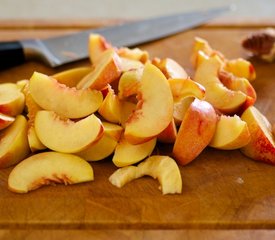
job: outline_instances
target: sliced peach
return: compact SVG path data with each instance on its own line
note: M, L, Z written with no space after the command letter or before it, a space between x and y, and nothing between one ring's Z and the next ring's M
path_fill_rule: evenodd
M111 44L107 42L105 38L101 35L97 34L90 34L89 37L89 41L88 46L89 56L91 63L95 64L100 57L103 52L108 49L112 48Z
M30 92L32 97L39 106L46 110L54 111L60 115L64 117L71 118L79 118L87 116L93 113L98 109L101 104L103 100L102 95L100 91L94 90L89 89L79 90L72 88L67 87L63 84L58 83L56 80L46 75L36 72L35 71L30 80Z
M102 122L104 129L104 134L105 134L110 137L117 141L118 142L120 138L123 131L123 128L119 125L107 122L102 121L104 122Z
M239 58L235 59L226 61L226 63L224 69L229 72L230 72L236 76L238 77L245 78L250 81L251 81L255 80L256 76L256 72L254 67L251 62L248 61L242 58Z
M76 87L79 81L85 76L92 71L92 68L90 67L76 67L78 68L73 68L60 72L57 73L51 76L55 79L60 83L72 88L72 87Z
M108 93L106 97L104 99L99 109L98 108L98 113L106 120L112 123L120 123L121 121L121 105L120 101L118 97L115 93L113 89L110 88Z
M84 159L88 161L97 161L102 160L106 158L111 155L114 151L117 145L118 141L104 133L103 137L100 139L99 140L99 141L85 149L84 150L77 153L76 154Z
M275 143L274 136L272 133L272 127L270 123L266 117L254 106L251 106L245 110L240 118L247 123L248 128L251 135L251 139L249 143L242 148L241 149L242 153L247 156L255 160L261 161L272 164L275 164Z
M27 116L29 120L28 121L30 125L33 125L35 115L37 111L42 110L42 109L34 100L30 92L30 85L31 84L27 83L22 90L25 96L25 103L27 110Z
M50 111L43 110L36 113L34 125L36 133L41 142L50 149L55 151L67 153L74 153L83 150L91 144L97 141L102 137L103 133L103 127L100 120L93 114L87 117L76 122L69 119L63 119L54 112Z
M85 149L84 150L77 153L76 154L81 157L88 161L97 161L105 159L113 153L116 147L122 133L123 129L121 126L107 122L102 122L104 129L104 133L102 138L97 142L89 146Z
M114 164L118 167L122 167L130 165L138 162L142 160L148 156L152 153L156 144L156 138L154 138L144 143L134 145L130 143L123 137L122 137L116 147L112 160Z
M213 49L205 39L199 37L195 37L195 38L192 50L191 58L191 62L195 69L196 68L200 65L202 58L201 60L201 55L197 54L200 52L204 55L209 57L211 56L215 56L219 58L220 60L224 60L224 57L222 53Z
M135 144L141 143L153 138L161 132L168 126L172 119L173 115L173 97L168 83L166 78L163 74L158 68L151 64L147 63L144 68L143 74L140 83L137 108L134 112L129 118L126 123L125 130L125 137L130 143Z
M9 116L16 116L20 114L21 114L24 108L25 100L24 94L22 93L20 88L14 83L4 83L0 84L0 113L5 114Z
M24 93L25 97L25 102L27 109L28 125L28 129L27 134L29 146L32 152L39 151L37 150L42 150L48 148L44 145L43 145L37 136L36 131L35 133L34 122L35 116L38 111L42 110L42 109L33 99L30 93L29 87L29 83L27 83L23 89L22 92Z
M24 160L15 167L11 172L8 179L8 188L12 191L18 193L26 193L32 190L39 188L44 185L56 184L57 183L62 183L66 185L90 181L92 181L94 178L93 170L89 163L77 156L70 154L61 153L53 152L45 152L36 154Z
M231 73L221 70L218 74L219 80L229 89L235 91L240 91L247 95L247 97L251 98L252 106L256 100L257 97L256 92L254 88L249 81L245 78L241 77L237 77L235 76Z
M18 80L16 83L17 87L22 91L24 88L29 82L29 80L25 79L21 79L23 80Z
M189 78L185 78L187 79L168 79L168 82L170 86L170 87L173 97L175 103L183 98L193 96L191 97L195 97L199 99L203 99L205 95L205 88L200 84L194 81Z
M171 158L167 156L155 155L157 156L152 156L148 158L142 162L137 166L129 166L121 168L117 170L109 177L109 181L115 186L120 188L129 182L133 180L141 177L145 175L148 175L158 180L160 184L160 188L163 194L173 194L182 192L182 180L180 171L175 161Z
M181 101L174 102L173 111L173 118L175 122L176 126L180 126L181 123L187 110L191 104L194 100L196 98L192 97L186 97L180 100Z
M28 124L28 129L27 133L28 141L31 152L35 152L41 150L43 150L47 148L40 140L37 135L35 130L34 123L32 124Z
M134 112L136 108L136 104L132 102L128 101L121 101L121 124L124 129L126 125L126 123L129 118Z
M139 69L134 69L123 73L119 80L118 89L118 95L120 99L124 99L130 96L137 94L139 90L140 82L143 72L143 68L137 68Z
M5 168L13 165L19 162L23 159L28 155L30 151L28 143L27 134L27 121L24 116L20 115L18 115L15 119L15 121L9 126L0 132L0 142L1 140L0 149L0 168Z
M215 133L210 143L209 142L209 146L219 149L228 150L238 149L246 145L247 145L250 140L250 133L247 126L246 122L241 120L239 116L235 115L236 116L229 116L221 115L217 123Z
M205 59L198 67L195 74L194 80L204 86L206 90L205 95L205 100L209 102L216 108L221 112L227 114L233 114L240 110L247 100L247 95L240 91L234 91L227 88L221 82L218 77L218 73L222 66L222 62L216 57L211 57Z
M149 59L149 53L146 51L142 50L139 48L131 48L133 49L127 48L121 48L117 50L117 52L119 55L121 57L133 60L140 61L140 62L145 64Z
M201 100L195 99L191 104L185 114L182 122L180 126L176 140L173 149L173 155L178 163L182 165L186 165L195 159L203 150L210 142L215 133L217 118L216 113L212 105L205 101Z
M125 72L136 69L141 68L144 66L141 62L137 60L129 59L121 57L120 60L121 60L120 63L121 71L124 72Z
M153 59L152 63L158 67L163 73L166 77L168 79L172 78L179 79L184 79L188 78L188 75L182 66L174 60L170 58L166 58L158 61L157 59Z
M101 54L99 59L94 63L92 72L91 72L87 75L77 84L77 88L80 89L84 89L89 88L93 89L100 90L107 86L110 83L118 79L121 75L120 58L117 54L114 49L108 49Z
M174 143L176 139L177 135L177 130L176 125L174 119L172 119L172 120L168 126L159 134L158 133L157 139L159 142L166 143Z
M0 113L0 130L4 129L10 125L15 121L15 117L13 117Z

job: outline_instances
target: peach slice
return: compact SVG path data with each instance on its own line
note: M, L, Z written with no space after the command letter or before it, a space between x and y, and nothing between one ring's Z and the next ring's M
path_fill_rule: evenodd
M104 122L102 122L104 129L104 134L105 134L112 138L118 142L120 138L123 131L123 128L119 125L107 122L102 121Z
M247 145L250 140L250 133L247 126L246 122L241 120L239 116L235 115L236 116L229 116L221 115L219 120L218 120L215 133L210 143L209 142L209 146L219 149L225 150L229 150L238 149L246 145Z
M206 58L198 67L195 74L194 80L204 86L206 90L205 95L205 100L209 102L216 108L221 112L227 114L233 114L237 112L246 103L247 99L247 95L240 91L234 91L227 88L221 82L218 77L218 73L222 66L222 62L216 56L214 57Z
M29 87L31 95L35 102L41 107L46 110L54 111L58 114L64 117L71 118L81 118L89 115L97 111L103 100L102 94L100 91L94 90L89 89L79 90L72 88L67 87L63 84L58 83L58 81L46 75L36 72L34 72L31 78Z
M245 110L242 115L241 119L246 122L251 135L251 139L249 143L240 150L245 155L255 160L261 161L272 164L275 164L275 143L274 136L272 133L272 127L270 123L264 115L254 106L251 106Z
M199 37L195 37L193 46L192 51L191 58L191 62L193 66L195 69L200 65L201 61L202 60L201 55L204 55L209 57L211 56L215 56L219 58L219 59L223 61L224 59L224 57L222 53L213 49L205 39ZM200 52L201 52L201 54L197 54Z
M4 129L10 125L15 121L15 117L13 117L0 113L0 130Z
M25 96L25 103L27 112L28 122L32 124L34 122L34 118L37 111L42 110L42 109L34 100L30 92L30 86L29 81L24 87L22 90Z
M0 85L0 113L10 116L16 116L22 113L23 109L24 109L25 99L24 94L22 93L20 88L14 83L3 83L1 84Z
M195 97L199 99L203 99L205 95L205 88L200 84L194 81L189 78L185 79L168 79L168 82L170 86L171 91L173 96L174 102L180 101L183 98L193 96L191 97Z
M36 154L29 157L18 164L11 172L8 179L8 188L12 191L18 193L26 193L32 190L37 189L44 185L48 185L58 183L62 183L66 185L92 181L94 178L93 170L90 164L81 158L77 156L70 154L61 153L53 152L45 152Z
M104 132L103 136L99 141L94 144L93 144L84 150L75 154L83 158L88 161L96 161L105 159L113 153L116 147L123 129L121 126L114 124L106 122L102 122L102 123L104 127Z
M219 80L229 89L235 91L240 91L247 95L247 97L251 99L251 105L253 105L256 100L257 97L256 92L254 88L249 81L245 78L241 77L237 77L232 74L232 73L221 70L218 74Z
M102 138L99 141L85 149L84 150L77 153L75 154L77 155L88 161L97 161L102 160L106 158L111 155L114 151L116 147L118 142L113 138L112 138L106 134L104 134Z
M139 48L131 48L133 49L127 48L121 48L117 50L118 55L123 58L127 58L127 59L139 61L144 64L149 60L149 53L146 51L142 50Z
M117 54L114 49L109 49L100 55L100 57L93 66L94 67L92 71L87 75L77 84L77 88L80 89L84 89L89 88L93 89L100 90L107 86L110 83L118 79L121 75L120 58Z
M106 39L102 36L98 34L91 34L90 33L88 46L89 56L91 63L96 63L97 61L105 50L112 48L112 45L106 41Z
M92 68L90 67L76 67L78 68L74 68L59 72L51 76L55 79L60 83L72 88L72 87L76 87L79 81L85 76L92 71Z
M136 104L132 102L128 101L121 101L121 125L124 129L126 125L126 123L129 118L134 112L136 108Z
M174 102L173 111L173 117L176 126L180 126L181 123L187 110L191 104L194 100L196 98L192 97L186 97L180 100L181 101Z
M55 151L67 153L74 153L83 150L91 144L97 141L102 137L103 133L103 127L101 121L93 114L87 117L76 122L69 119L63 119L54 112L50 111L43 110L36 113L34 125L36 133L41 142L50 149Z
M30 151L28 143L27 134L27 121L24 116L20 115L18 115L15 119L15 121L9 126L0 132L0 142L1 140L0 149L0 168L5 168L13 165L19 162L23 159L28 155Z
M125 72L136 69L141 68L144 66L141 62L137 60L129 59L121 57L120 60L121 60L120 65L122 73L123 72Z
M225 70L232 73L233 74L238 77L245 78L250 81L251 81L255 80L256 76L256 72L254 67L251 62L248 61L242 58L239 58L235 59L226 61L226 63L224 67Z
M174 119L172 119L172 120L168 126L159 134L158 133L157 139L159 142L166 143L174 143L176 139L177 135L177 130L176 125Z
M121 121L121 105L120 101L118 97L115 93L113 89L109 88L107 96L104 99L99 109L98 108L98 113L106 120L112 123L120 123Z
M28 129L27 134L29 146L32 152L38 151L39 150L43 150L47 148L47 147L43 145L37 136L36 131L35 133L34 122L35 116L38 111L42 110L42 109L33 99L30 93L29 88L29 83L27 83L23 89L22 92L24 93L25 97L25 102L27 109L28 125Z
M23 80L18 80L16 83L17 86L20 90L21 92L23 90L25 86L29 83L29 80L25 79L21 79Z
M112 160L114 164L118 167L122 167L130 165L138 162L142 160L148 156L152 153L156 144L156 138L154 138L144 143L134 145L130 143L123 137L122 137L119 142L115 150Z
M35 130L34 123L32 124L28 124L28 129L27 133L28 141L31 152L35 152L41 150L43 150L47 148L40 140L37 135Z
M156 59L153 59L152 63L160 69L166 77L168 79L173 78L177 79L177 78L181 79L185 79L188 78L188 75L182 66L174 60L170 58L166 58L161 60L154 58Z
M171 158L167 156L155 155L157 156L152 156L148 158L142 162L137 166L129 166L121 168L117 170L109 177L109 181L115 186L120 188L129 182L135 179L139 178L143 176L148 175L158 180L160 184L160 188L163 194L173 194L182 192L182 180L180 171L175 161Z
M143 73L143 66L142 68L134 69L123 73L119 80L118 89L118 96L120 99L124 99L130 96L135 95L138 93L140 85L140 81Z
M144 68L143 74L140 83L137 108L134 112L129 118L126 123L125 130L125 137L130 143L135 144L141 143L153 138L161 132L168 126L172 119L173 115L173 97L168 83L166 78L160 70L155 66L149 63L147 63Z
M188 164L196 158L210 142L215 132L216 127L217 119L216 113L212 105L205 101L201 100L195 99L191 104L185 114L182 122L180 126L176 140L173 149L173 155L179 164L184 165Z

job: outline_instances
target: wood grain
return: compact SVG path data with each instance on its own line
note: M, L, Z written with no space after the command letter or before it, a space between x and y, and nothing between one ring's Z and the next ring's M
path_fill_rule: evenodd
M261 230L255 233L249 229L275 229L275 170L273 166L251 160L242 155L238 150L232 151L223 151L207 148L195 161L184 167L180 167L183 181L183 193L179 195L173 195L163 196L158 189L158 182L148 177L131 182L121 189L116 188L109 183L108 178L116 168L109 159L92 164L95 174L95 181L88 183L70 186L48 186L24 195L12 193L7 189L7 181L8 175L12 168L5 169L0 171L0 230L0 236L9 236L10 231L30 237L24 239L32 239L28 229L37 229L38 235L43 235L43 230L49 230L49 234L55 234L56 229L61 229L57 236L63 236L65 229L77 229L98 231L107 229L115 234L118 239L124 239L136 232L137 239L150 239L154 237L164 239L172 233L181 240L184 233L190 239L241 239L237 237L244 235L243 239L263 239L268 236L274 239L274 231ZM256 29L252 28L204 28L195 29L161 40L140 46L149 51L151 57L170 57L181 63L189 74L193 76L193 70L189 61L192 43L195 36L206 38L214 48L223 52L227 58L249 57L240 44L242 38ZM251 59L256 69L257 79L253 83L258 95L256 105L267 117L271 122L275 124L274 92L275 86L274 63L268 64L255 59ZM68 65L55 69L51 69L39 63L32 62L4 71L0 72L0 82L6 82L29 78L34 70L50 74L70 67L89 64L86 60L72 65ZM31 29L27 31L0 29L0 40L7 40L16 38L39 37L51 36L78 30L79 29L51 30ZM197 229L205 229L209 235L205 235ZM107 239L104 234L97 239ZM82 239L87 237L86 231ZM231 229L235 231L224 231Z

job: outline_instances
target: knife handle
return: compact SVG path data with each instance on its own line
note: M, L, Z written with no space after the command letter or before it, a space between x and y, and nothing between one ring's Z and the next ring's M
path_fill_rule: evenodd
M23 48L20 42L18 41L10 41L8 42L0 42L0 68L1 70L5 69L21 64L25 62L25 58Z

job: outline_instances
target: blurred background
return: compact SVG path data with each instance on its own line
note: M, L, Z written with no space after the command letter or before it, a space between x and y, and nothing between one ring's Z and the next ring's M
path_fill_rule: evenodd
M229 4L234 4L236 7L236 11L230 13L227 17L234 18L242 17L243 19L252 18L256 20L259 18L266 19L275 18L275 0L190 0L97 0L14 0L0 0L0 20L6 20L21 19L25 20L36 19L92 19L135 19L179 12L188 11L196 9L202 9Z

